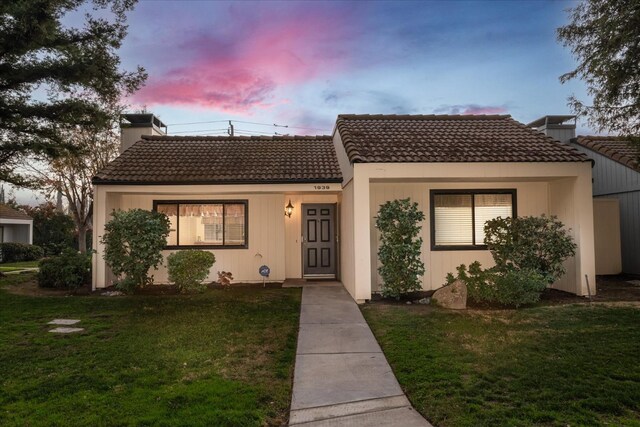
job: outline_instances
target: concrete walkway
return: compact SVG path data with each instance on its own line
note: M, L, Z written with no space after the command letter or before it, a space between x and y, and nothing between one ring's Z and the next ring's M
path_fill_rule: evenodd
M385 357L355 302L339 282L311 282L303 286L300 322L290 418L290 425L317 426L431 426L428 422L413 408L401 389Z

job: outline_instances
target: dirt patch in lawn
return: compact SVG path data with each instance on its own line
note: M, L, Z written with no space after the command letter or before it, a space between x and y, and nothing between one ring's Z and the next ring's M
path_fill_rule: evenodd
M17 274L5 275L2 279L2 289L8 292L16 295L29 296L50 297L53 296L64 297L72 295L90 295L90 290L88 286L79 288L74 292L64 289L42 288L38 286L36 273L31 271L26 271Z

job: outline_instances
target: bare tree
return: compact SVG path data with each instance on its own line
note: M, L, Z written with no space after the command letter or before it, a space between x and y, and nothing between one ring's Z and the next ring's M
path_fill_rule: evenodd
M84 254L87 249L87 232L92 228L93 200L93 193L92 178L101 169L117 156L120 142L118 132L119 116L124 107L119 105L107 107L111 119L108 126L93 126L77 127L73 130L68 132L67 136L74 145L82 148L79 153L32 163L28 168L32 179L45 192L51 195L60 192L68 205L69 212L73 218L78 234L78 250Z

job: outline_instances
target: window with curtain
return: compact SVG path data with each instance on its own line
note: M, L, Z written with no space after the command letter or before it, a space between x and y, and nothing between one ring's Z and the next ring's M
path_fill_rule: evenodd
M448 191L432 190L431 195L431 215L432 249L469 249L485 247L484 242L484 226L487 221L499 217L511 217L515 215L515 202L516 194L515 190L490 190Z
M195 248L247 248L248 204L247 200L236 201L154 201L154 209L168 216L171 224L170 234L167 239L167 247L176 248L184 247Z

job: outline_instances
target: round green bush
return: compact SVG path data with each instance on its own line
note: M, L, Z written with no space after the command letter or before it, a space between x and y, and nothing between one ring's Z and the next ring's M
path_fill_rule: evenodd
M485 243L492 254L496 267L500 270L529 270L537 272L550 284L556 281L565 274L564 260L575 255L577 247L563 223L554 216L542 215L538 217L529 216L510 218L504 218L500 217L487 221L484 227L485 233Z
M65 249L61 255L44 259L39 263L38 282L39 286L45 288L60 288L73 290L91 283L91 255L86 254L82 254L72 249Z
M207 251L195 250L183 250L171 254L167 257L169 278L171 282L175 283L181 292L187 292L192 290L201 291L205 289L206 285L202 283L208 275L211 268L215 262L215 257L213 253Z

